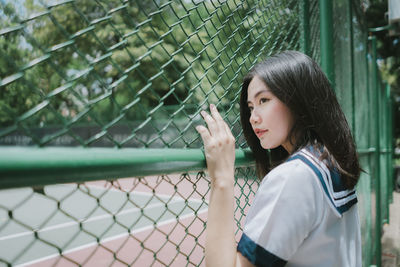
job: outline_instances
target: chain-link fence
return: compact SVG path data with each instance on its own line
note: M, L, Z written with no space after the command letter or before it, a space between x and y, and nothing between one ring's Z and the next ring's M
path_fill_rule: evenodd
M199 112L211 103L216 104L234 133L238 150L235 188L237 233L239 238L245 215L258 186L248 152L240 128L238 100L242 78L257 61L279 51L290 49L303 51L321 62L320 23L324 18L317 0L253 1L149 1L108 0L20 1L0 0L0 186L0 265L75 266L198 266L204 265L204 245L209 185L199 139L194 127L201 122ZM376 230L375 213L387 209L390 177L390 115L384 103L391 96L381 92L381 98L373 97L379 83L373 79L373 63L368 57L367 30L363 22L362 2L336 0L331 11L336 18L333 26L335 81L336 92L353 130L361 156L360 160L365 171L358 186L363 237L364 264L368 266L379 252L374 236ZM379 117L385 117L384 121L376 122L370 118L378 118L374 107L379 107ZM380 224L388 215L386 210L383 214ZM375 195L386 197L375 200ZM378 180L385 186L376 186Z
M239 128L237 103L240 79L259 58L279 50L299 48L298 9L296 1L263 1L259 2L211 1L192 2L188 1L115 1L50 1L39 3L26 1L24 6L3 4L2 55L1 85L4 89L3 95L0 142L5 145L20 145L19 140L23 140L23 144L44 146L61 145L135 147L198 147L197 136L194 132L194 126L199 118L199 110L211 102L215 103L223 110L232 128Z
M5 233L0 237L1 251L1 258L4 263L23 264L37 266L68 265L109 266L129 265L138 266L198 266L203 263L206 216L209 193L209 180L203 172L187 174L151 176L109 181L100 181L78 184L48 185L40 192L27 188L2 191L0 210L2 217L8 216L7 224L3 223L1 231ZM237 183L236 189L237 205L235 217L240 227L243 222L248 203L254 196L257 186L257 180L249 180L254 174L250 168L241 168L236 171Z

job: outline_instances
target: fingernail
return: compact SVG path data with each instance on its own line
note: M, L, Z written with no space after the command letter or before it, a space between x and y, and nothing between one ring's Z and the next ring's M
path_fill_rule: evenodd
M215 109L215 105L214 104L210 104L210 109Z

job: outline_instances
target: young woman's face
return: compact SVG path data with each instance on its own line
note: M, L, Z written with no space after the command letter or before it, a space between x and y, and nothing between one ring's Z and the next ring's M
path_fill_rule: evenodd
M272 149L282 145L290 154L293 147L288 137L289 133L293 126L294 122L292 114L288 107L275 96L258 76L255 76L251 81L248 87L248 97L247 101L250 112L250 123L257 137L259 138L261 146L265 149Z

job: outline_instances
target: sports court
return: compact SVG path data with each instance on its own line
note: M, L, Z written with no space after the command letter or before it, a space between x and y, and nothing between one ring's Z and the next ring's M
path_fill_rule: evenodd
M121 179L111 182L105 181L89 182L80 185L74 184L48 185L44 189L45 195L28 188L5 190L0 191L0 248L0 258L10 262L14 262L15 266L50 266L57 264L64 266L74 266L81 264L87 266L124 266L128 265L139 266L194 266L203 265L206 217L209 194L208 180L205 176L192 174ZM237 221L243 223L244 215L258 185L257 181L246 181L238 178L236 190L238 208L236 213ZM242 194L248 194L247 200L243 200ZM63 252L61 257L58 249ZM236 238L240 237L239 231Z
M159 193L163 191L168 193L167 182L158 183L160 188L154 193L143 184L134 190L129 191L113 187L108 182L98 182L81 185L54 185L45 187L45 196L29 188L6 190L0 191L1 214L0 243L0 257L10 262L17 257L16 265L36 265L41 266L45 263L50 263L60 256L56 247L62 248L63 254L73 258L80 254L92 253L98 246L97 241L106 247L136 239L138 248L129 253L132 256L140 250L140 242L147 247L151 243L156 247L166 242L165 237L161 236L163 231L154 229L165 229L167 236L168 231L172 231L171 236L172 240L179 239L186 231L177 227L177 221L182 229L185 220L189 220L192 228L198 227L194 218L195 214L201 217L207 210L206 202L194 196L186 199L182 195ZM12 215L13 220L9 220L8 210L13 210ZM140 261L147 257L144 256L136 260ZM119 254L123 253L128 248L124 248ZM168 251L169 246L161 248ZM140 241L141 236L146 237ZM39 240L35 240L35 234Z

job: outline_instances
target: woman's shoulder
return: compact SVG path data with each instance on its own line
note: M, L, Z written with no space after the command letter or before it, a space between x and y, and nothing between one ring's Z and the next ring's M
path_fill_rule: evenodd
M311 168L306 164L303 161L290 158L284 162L277 166L268 173L264 178L260 186L261 190L265 190L270 191L275 188L279 191L285 191L300 194L303 192L309 193L311 189L319 194L321 190L318 180L315 178L315 174Z
M315 198L321 199L325 197L324 195L330 191L326 189L326 184L333 184L327 180L329 170L323 161L319 160L318 155L311 150L308 146L298 151L292 155L284 162L272 169L264 178L260 186L261 192L266 192L270 193L275 192L280 192L289 194L293 193L309 197L312 191Z
M313 150L312 147L306 147L295 153L280 167L280 169L293 169L293 166L296 166L296 171L292 171L292 175L287 176L291 180L290 176L295 177L295 179L305 183L308 182L316 187L318 187L331 207L339 217L340 216L358 202L355 189L347 190L338 171L334 168L329 166L328 161L320 159L320 151ZM307 172L308 174L306 179L305 175Z
M312 168L303 161L299 159L298 155L302 152L306 152L306 149L303 149L289 157L286 161L280 164L271 170L266 176L263 181L268 181L268 179L275 179L279 176L280 181L285 182L283 181L289 180L292 182L309 182L314 181L314 172Z

